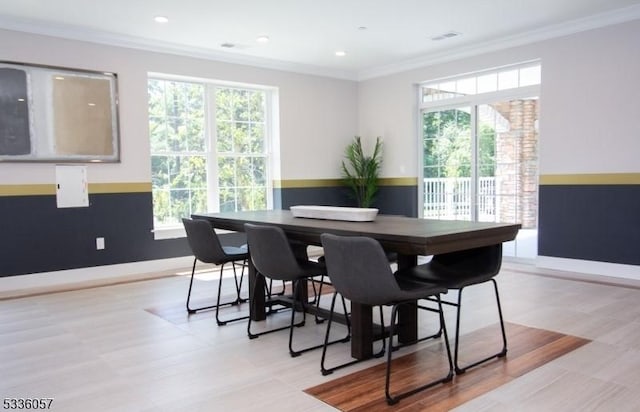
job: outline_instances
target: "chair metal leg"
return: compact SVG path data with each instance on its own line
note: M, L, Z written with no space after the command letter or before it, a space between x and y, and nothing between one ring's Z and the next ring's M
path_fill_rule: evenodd
M443 320L439 316L439 327L438 331L431 335L426 336L419 338L414 341L407 342L389 347L395 351L403 347L416 344L423 341L432 339L436 339L441 337L443 332L443 324L444 324ZM440 312L436 309L422 305L417 305L418 308L423 310L438 313ZM437 299L428 299L436 302L437 302Z
M187 300L186 302L186 306L188 313L195 313L197 309L191 309L190 306L190 299L193 283L195 271L196 264L197 262L197 258L194 258L194 261L192 267L192 271L189 286Z
M230 302L224 303L220 303L221 295L224 264L222 264L220 272L218 289L216 305L216 321L219 326L227 325L227 323L241 320L248 319L249 315L242 316L224 320L221 320L219 316L219 310L220 306L229 305L236 305L245 301L240 296L240 290L242 285L242 281L244 273L244 266L243 266L240 279L240 282L238 282L236 270L235 266L235 262L231 262L234 274L234 279L236 288L237 296L236 300Z
M320 344L304 348L305 349L295 350L293 348L293 333L294 329L292 326L290 330L289 343L289 348L291 357L296 357L300 355L305 352L320 348L324 348L328 345L341 342L350 339L350 335L348 332L347 337L336 340L329 342L326 341ZM297 279L294 283L294 298L299 295L296 289L301 287L304 283ZM303 316L307 317L306 316L306 309L305 311L306 302L300 302L302 308ZM295 311L292 311L292 316L291 321L293 326ZM294 307L296 306L294 299ZM304 320L300 323L304 324ZM343 299L343 304L346 306Z
M273 279L270 279L268 283L268 285L266 285L268 296L270 297L273 295L281 296L285 294L286 285L286 281L282 281L282 289L280 292L274 293L272 292L273 284Z
M283 326L279 328L270 329L266 331L262 332L256 333L251 332L251 326L252 320L250 315L247 324L247 336L249 336L249 339L255 339L259 337L268 333L276 332L278 331L287 329L291 327L291 325ZM256 291L259 288L254 288L249 298L249 304L252 305L255 297ZM262 291L268 293L268 289L265 284L266 291ZM262 276L259 272L256 276Z
M313 303L316 305L316 309L319 309L320 305L320 300L322 292L322 288L324 283L324 275L322 275L320 281L320 285L319 285L317 293L316 294L315 287L315 282L314 285L314 292L316 296ZM325 319L318 316L318 310L316 310L315 316L314 314L316 325L325 321Z
M339 292L334 292L332 299L326 331L321 359L321 373L325 376L330 374L339 369L350 366L368 359L356 359L328 368L325 367L326 354L328 345L339 342L347 342L350 340L351 332L349 317L344 297L341 296L342 302L347 324L347 337L329 343L330 331L334 313L336 298ZM384 338L382 340L382 347L380 351L372 356L378 358L384 355L386 348L386 342ZM382 333L384 333L384 322L382 308L381 306L379 307L380 313Z
M267 301L271 301L274 296L284 296L286 292L286 282L282 280L282 290L278 292L273 293L273 279L269 279L268 283L265 280L265 292L267 297ZM279 312L283 310L289 308L283 307L285 308L275 308L272 306L268 306L267 311L267 315Z
M216 304L207 306L203 306L195 308L192 308L190 304L191 293L193 288L193 283L195 275L195 270L197 262L197 258L194 258L186 303L186 307L189 314L193 314L199 311L211 309L216 309L216 318L218 325L223 325L229 322L244 319L246 318L244 317L223 321L219 320L218 311L221 306L237 305L242 302L239 296L239 289L241 286L242 280L238 283L234 265L234 276L236 284L237 298L231 301L225 302L220 302L222 286L222 282L224 267L224 263L222 264L220 269Z
M314 299L313 303L315 303L317 309L321 308L320 307L320 300L322 295L322 291L323 285L327 284L330 285L330 282L326 282L325 279L325 275L322 275L320 280L319 282L319 286L318 290L316 294L316 298ZM319 311L317 310L316 309L315 317L315 321L317 324L322 323L327 319L318 316ZM347 311L345 309L345 316L347 315ZM315 283L314 285L314 293L315 291ZM342 298L343 302L344 304L344 298ZM346 304L343 305L346 307Z
M446 328L443 320L443 316L442 304L438 296L438 305L440 317L443 326L444 344L446 349L449 368L446 376L431 381L416 388L392 396L390 392L391 374L392 356L393 350L389 350L387 356L387 363L385 385L385 395L387 404L392 405L397 403L402 399L441 383L445 383L451 381L453 377L453 363ZM408 303L404 302L393 305L392 309L390 330L389 337L389 347L392 348L392 340L395 333L397 314L397 310L400 305Z
M503 318L497 283L493 278L489 280L494 283L493 284L496 297L496 300L500 323L503 345L501 350L497 353L472 363L464 367L460 367L458 362L459 342L459 336L462 292L463 288L460 289L458 294L455 341L454 348L454 358L455 372L458 374L463 374L469 369L492 359L506 356L507 352L507 341Z
M257 333L251 333L251 327L252 321L251 316L248 317L247 328L247 332L249 339L254 339L266 334L292 328L293 327L298 327L304 325L304 320L297 324L293 323L295 312L295 304L296 306L295 297L295 293L294 293L292 306L291 309L293 313L292 316L292 322L288 325L282 327L276 328L261 332ZM254 295L256 291L255 289L258 282L255 282L249 296L249 301L251 306L253 303ZM269 315L273 312L269 311ZM267 294L269 291L267 287ZM260 273L258 276L262 276ZM295 289L295 283L294 286Z
M234 275L234 279L236 287L237 295L237 299L239 303L243 303L248 301L248 296L247 298L243 298L241 297L241 293L242 285L244 277L244 273L245 267L249 266L248 265L246 260L245 260L240 264L241 266L241 271L239 283L238 281L236 269L236 261L231 261Z
M238 303L237 299L232 301L227 302L219 303L212 305L199 307L197 308L192 308L190 305L190 299L193 286L193 282L195 274L195 270L197 262L197 257L193 264L191 277L189 286L187 299L186 306L188 313L191 314L204 310L217 308L219 306L234 305ZM224 263L221 268L220 275L222 278L222 271L224 267ZM218 288L218 292L220 292L220 288Z

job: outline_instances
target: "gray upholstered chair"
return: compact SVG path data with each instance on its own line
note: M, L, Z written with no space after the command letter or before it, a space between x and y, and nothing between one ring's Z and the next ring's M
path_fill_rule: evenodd
M439 303L441 293L446 293L447 289L440 286L396 278L391 270L388 259L382 247L375 239L364 237L346 237L322 233L321 238L324 250L328 273L336 292L353 302L364 305L375 306L387 305L392 307L389 334L386 369L385 392L387 403L391 405L406 397L441 383L450 381L453 376L453 364L442 313L442 306L438 303L438 311L444 337L443 342L445 346L449 367L445 376L393 395L391 393L392 341L395 334L398 308L404 304L415 304L416 300L433 296ZM327 327L325 342L328 338L331 325L332 315L330 315ZM327 347L325 345L321 362L323 365Z
M502 259L502 243L496 245L443 254L435 255L430 262L400 271L396 274L402 278L430 283L436 283L449 289L458 291L458 297L456 302L441 302L457 308L454 350L454 364L456 373L462 374L468 369L495 358L505 357L507 350L507 342L498 289L495 277L500 271ZM495 294L500 327L502 335L502 347L497 353L472 362L463 367L459 365L458 357L459 349L460 322L463 291L466 287L492 281Z
M291 320L288 326L276 328L259 333L253 333L251 329L252 321L250 317L247 329L249 338L254 339L264 334L286 329L289 329L289 352L293 358L304 352L322 347L324 344L320 344L297 350L293 348L293 339L294 329L305 324L307 308L309 304L306 297L306 281L316 276L326 275L326 266L313 261L297 258L283 230L277 226L261 225L246 223L245 227L251 260L258 274L270 280L292 282L292 294L288 299L291 310ZM259 291L255 290L256 281L253 288L250 292L251 305L253 305L253 298ZM297 311L302 312L302 320L296 323L295 316ZM281 301L288 298L279 295L277 299Z
M182 218L182 221L186 231L188 243L194 255L194 259L186 304L187 309L189 313L194 313L198 311L216 308L216 320L218 325L223 325L230 322L249 318L247 316L242 316L224 320L221 320L219 316L219 309L221 306L236 305L245 301L240 295L246 261L248 258L248 251L246 246L242 247L222 246L219 239L210 223L204 220ZM216 304L194 308L190 307L190 301L196 265L198 261L205 263L220 265L220 269ZM233 270L236 294L236 299L220 303L224 265L231 262ZM239 261L242 268L239 281L236 270L236 265Z

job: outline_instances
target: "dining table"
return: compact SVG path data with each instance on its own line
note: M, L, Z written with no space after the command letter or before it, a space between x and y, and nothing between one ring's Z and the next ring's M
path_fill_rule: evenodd
M297 217L289 210L258 210L246 211L192 214L192 218L208 220L215 229L243 232L245 223L250 223L276 226L282 228L289 239L303 244L321 246L321 234L328 233L345 236L366 236L377 240L387 252L396 252L398 270L418 264L418 256L426 256L456 252L496 245L500 246L504 243L515 239L521 225L516 223L478 222L463 220L441 220L379 214L371 221L351 221ZM373 342L382 336L377 333L372 314L372 307L352 302L350 315L351 331L351 356L357 359L365 359L373 356ZM418 332L417 304L402 306L398 314L398 338L400 343L409 343L417 340ZM256 293L252 300L250 315L255 320L266 319L265 295ZM251 289L256 282L265 282L257 273L249 258L249 285Z

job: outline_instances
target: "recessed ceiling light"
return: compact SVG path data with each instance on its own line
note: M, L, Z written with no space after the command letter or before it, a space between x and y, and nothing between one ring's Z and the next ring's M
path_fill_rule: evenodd
M169 20L168 17L164 16L155 16L154 19L155 22L160 23L168 23Z
M363 31L369 29L365 26L361 26L357 28L358 30Z
M339 57L343 57L346 56L346 52L341 50L340 51L336 51L335 54L335 55Z
M230 43L226 42L228 43L222 43L220 46L223 48L234 48L236 44Z
M256 38L256 41L260 43L265 43L269 42L270 38L269 37L265 35L261 35Z

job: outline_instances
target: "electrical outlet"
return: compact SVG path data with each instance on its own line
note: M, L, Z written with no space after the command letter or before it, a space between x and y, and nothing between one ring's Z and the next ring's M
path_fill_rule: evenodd
M104 237L97 237L96 240L96 248L97 250L101 250L105 249L105 241Z

